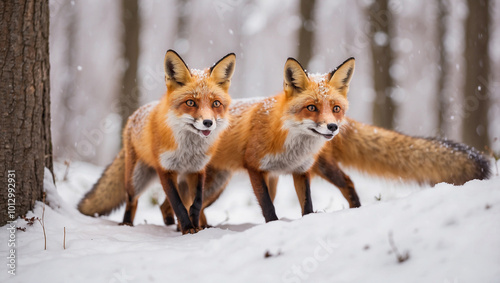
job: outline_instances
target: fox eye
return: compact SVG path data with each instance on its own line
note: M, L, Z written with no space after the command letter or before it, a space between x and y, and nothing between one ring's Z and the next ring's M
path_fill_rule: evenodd
M187 100L186 103L186 105L190 107L194 107L195 106L195 102L192 100Z
M218 108L221 104L221 102L217 100L216 99L213 103L213 107Z
M307 109L312 112L316 111L317 107L316 109L316 106L312 105L309 105L308 104Z
M333 112L336 113L340 112L341 108L341 107L337 105L333 107Z

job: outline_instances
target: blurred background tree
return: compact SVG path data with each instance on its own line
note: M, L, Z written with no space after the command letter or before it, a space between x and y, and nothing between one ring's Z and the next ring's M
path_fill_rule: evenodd
M490 26L490 0L467 0L469 12L465 24L465 81L463 95L465 112L463 116L463 120L462 141L481 150L485 150L485 146L490 146L489 131L489 112L491 89L489 84L490 74L489 40L490 36L489 28Z
M388 0L376 0L368 7L367 16L370 28L370 42L372 57L372 73L375 95L373 106L373 124L390 129L394 129L394 118L396 110L396 106L392 98L392 93L394 85L393 79L389 70L393 64L394 57L391 46L391 42L393 38L393 26L394 18L388 6Z
M313 50L314 38L314 28L315 30L314 14L315 0L300 0L300 10L301 24L299 29L298 44L298 56L297 58L304 68L309 68L309 63L311 59Z
M74 114L73 109L72 100L76 92L77 85L73 79L77 77L78 67L75 61L76 57L77 35L77 23L79 20L78 15L70 2L65 2L62 6L62 12L59 17L54 18L56 22L64 19L66 24L61 34L66 38L65 42L67 50L64 55L65 59L65 64L60 67L65 69L64 76L60 78L61 82L61 95L59 100L63 107L60 108L61 114L69 119ZM63 123L59 129L60 133L54 141L54 143L62 147L72 147L72 135L75 133L71 123Z
M448 68L446 44L445 40L447 28L448 11L449 1L445 0L438 0L437 2L438 8L436 21L437 29L437 37L439 57L438 72L438 84L436 92L438 123L437 121L438 134L442 137L447 136L447 127L446 120L447 110L449 106L448 99L449 99L446 94L446 85L448 73Z
M189 10L190 6L188 0L177 0L176 7L177 14L176 21L177 19L176 26L176 32L174 38L174 45L172 48L176 50L181 56L185 55L189 50L189 24L188 26L190 12Z
M138 60L140 52L139 40L140 20L138 0L121 0L122 7L121 16L123 24L123 56L125 67L122 77L121 88L118 92L119 108L121 120L121 128L123 129L129 116L139 107L140 92L137 83L137 78Z

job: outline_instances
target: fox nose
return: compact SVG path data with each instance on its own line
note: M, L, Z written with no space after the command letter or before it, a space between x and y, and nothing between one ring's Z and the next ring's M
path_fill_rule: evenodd
M206 120L203 120L203 125L208 128L212 126L213 125L213 121L208 119L204 119Z
M333 132L337 130L338 128L337 124L333 123L329 123L328 125L327 123L327 128L331 131Z

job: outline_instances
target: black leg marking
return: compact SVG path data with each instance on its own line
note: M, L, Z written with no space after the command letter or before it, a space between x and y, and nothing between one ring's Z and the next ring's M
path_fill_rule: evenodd
M262 172L259 172L248 168L248 171L254 192L257 198L262 210L263 215L265 218L266 222L275 221L273 220L278 220L273 203L269 194L266 182Z
M192 224L196 227L199 227L199 221L200 213L202 205L203 197L203 187L205 180L205 175L204 173L201 173L197 174L197 181L196 194L192 204L190 208L190 216Z
M164 189L169 202L170 202L171 206L175 213L181 226L182 232L186 232L190 229L194 229L194 228L189 217L186 209L184 206L176 188L172 175L167 173L160 173L160 178L162 185Z

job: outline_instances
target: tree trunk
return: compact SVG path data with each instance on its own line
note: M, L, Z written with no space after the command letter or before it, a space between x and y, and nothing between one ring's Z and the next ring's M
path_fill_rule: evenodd
M298 61L307 69L312 56L313 43L314 37L314 12L315 0L300 0L300 12L301 16L302 24L299 30L299 38L298 57Z
M174 39L174 49L181 55L187 55L189 48L189 31L188 27L190 11L189 10L190 5L189 0L176 0L177 19L177 23L176 32Z
M443 137L447 136L447 126L446 119L447 111L449 104L446 95L446 83L448 72L448 66L446 60L447 53L446 50L445 45L446 27L447 9L449 2L445 0L438 0L437 35L438 46L439 56L439 66L438 83L436 96L438 105L438 127L439 135Z
M122 77L122 88L119 94L120 115L122 120L122 129L125 125L128 118L139 106L139 101L140 93L137 84L137 74L139 51L139 37L140 23L138 7L138 0L122 0L122 19L124 26L123 36L124 52L124 58L127 63L127 66Z
M394 121L395 105L391 97L391 94L394 83L389 71L393 61L393 53L390 46L392 38L392 26L393 16L388 7L388 0L376 0L369 6L369 18L371 47L373 63L373 73L374 87L376 95L373 110L373 123L384 128L392 129L394 125Z
M469 13L465 25L466 34L465 63L466 71L464 93L463 130L462 134L464 142L480 150L484 150L489 144L488 125L489 96L492 90L489 87L489 77L490 71L488 51L489 37L489 24L490 20L489 9L489 0L468 0Z
M17 1L0 1L0 85L1 99L0 103L1 119L0 182L0 226L25 214L34 207L35 201L42 199L43 191L44 168L48 167L52 172L52 149L50 127L49 64L49 13L48 0L35 1L21 0ZM15 193L9 196L8 189L13 189L15 185ZM10 205L14 200L16 205Z
M66 38L67 46L65 53L66 59L66 75L63 83L60 101L63 106L59 110L59 115L66 118L62 126L58 129L58 135L59 137L55 144L64 149L73 147L75 142L74 139L74 107L70 101L76 96L76 88L78 75L77 72L77 65L75 62L77 46L77 23L79 19L77 11L78 7L68 2L63 5L62 12L68 20L65 27L64 36ZM58 156L57 146L55 155ZM71 156L67 156L69 159ZM55 22L52 23L54 26Z

